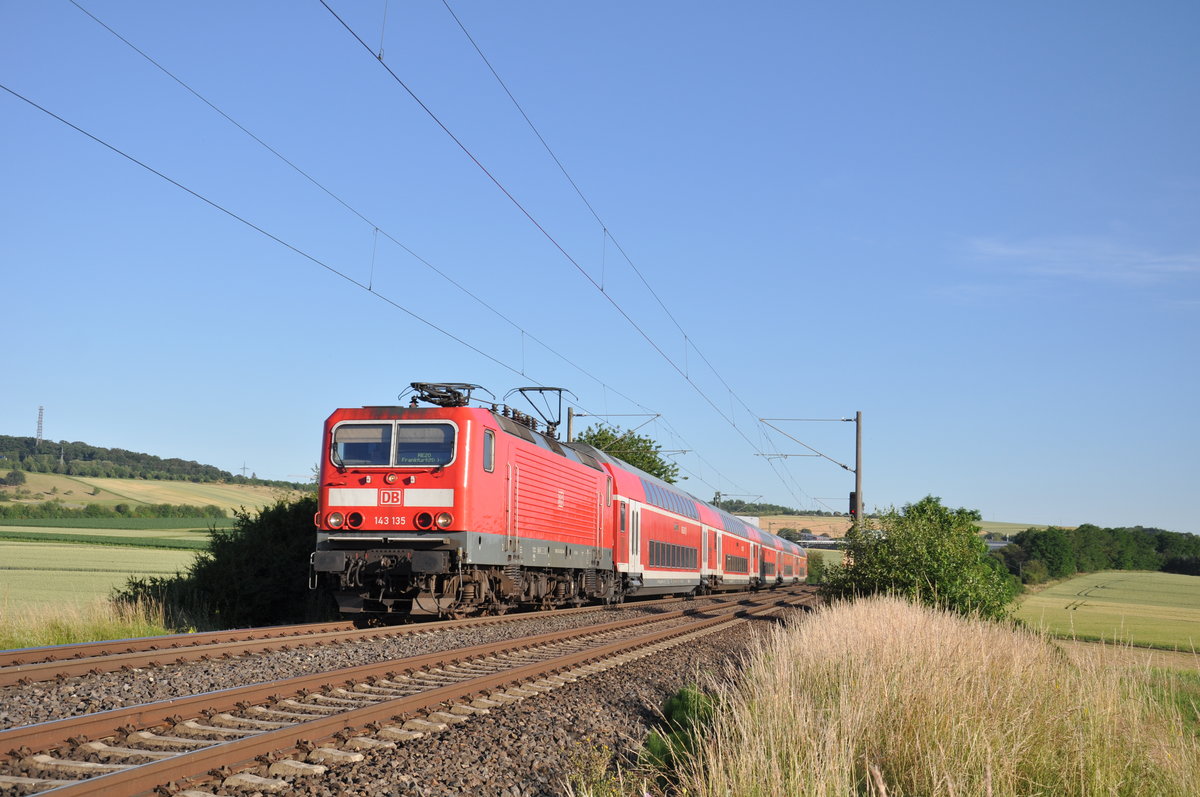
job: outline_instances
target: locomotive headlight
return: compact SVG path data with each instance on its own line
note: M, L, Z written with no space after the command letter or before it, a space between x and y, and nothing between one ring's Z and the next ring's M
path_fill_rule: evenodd
M389 473L385 475L384 479L387 484L393 484L397 481L398 477L396 473Z
M444 529L448 528L453 523L453 518L451 514L446 512L442 512L437 515L436 519L436 523L439 528Z
M333 512L328 515L327 520L328 524L333 528L340 528L344 522L344 517L342 513L338 512Z

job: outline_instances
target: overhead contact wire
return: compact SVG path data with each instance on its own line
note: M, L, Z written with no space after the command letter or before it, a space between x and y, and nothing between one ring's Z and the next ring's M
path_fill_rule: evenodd
M622 246L611 233L606 224L515 96L447 0L442 0L444 6L469 42L560 171L603 230L605 241L610 240L663 311L684 337L685 353L688 346L695 350L705 364L742 408L757 420L757 415L733 389L702 351L692 342L682 326ZM756 452L762 453L762 449L742 433L734 420L723 412L691 378L687 368L682 369L639 327L595 280L580 269L592 283L648 341L652 346L709 404L719 415L737 431ZM781 482L791 492L786 481L781 478ZM578 270L580 266L567 255ZM505 192L512 199L511 195Z
M389 304L420 322L511 372L520 375L520 371L393 300L375 291L354 278L248 220L231 210L212 200L75 124L0 82L0 88L29 105L174 186L324 269Z
M674 361L624 309L596 281L500 181L415 93L395 71L383 61L375 57L370 47L329 5L325 0L321 0L322 4L343 27L388 73L394 80L514 205L587 281L591 283L664 360L687 381L718 414L735 428L753 449L753 444L709 397L692 382Z
M74 6L123 43L245 134L365 223L370 226L376 235L381 234L406 253L492 313L538 345L598 384L605 384L602 380L531 333L486 301L382 228L345 200L200 93L75 0L69 0ZM615 394L636 405L635 401L609 385ZM368 290L372 290L373 284L368 286Z

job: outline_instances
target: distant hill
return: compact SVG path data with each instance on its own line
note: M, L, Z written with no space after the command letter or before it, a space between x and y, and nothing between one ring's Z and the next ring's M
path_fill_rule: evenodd
M81 442L42 441L40 446L34 437L14 437L0 435L0 474L9 470L18 470L34 473L49 473L88 478L109 478L184 481L196 483L222 482L230 484L267 486L288 489L304 489L305 485L299 483L248 478L207 465L175 458L165 459L154 455L119 449L102 448Z
M163 506L219 507L227 517L238 509L256 510L274 503L281 498L292 500L301 493L288 487L217 482L195 482L178 480L126 479L83 477L49 473L28 473L25 482L19 486L3 486L2 479L9 472L0 465L0 527L23 515L15 508L23 504L30 507L44 506L49 502L66 510L69 515L89 507L100 507L103 511L89 514L104 515L112 512L129 517L141 516L170 517L180 516L177 509L165 514L161 510ZM34 517L57 517L57 512L37 511L28 516ZM201 510L188 515L202 516Z

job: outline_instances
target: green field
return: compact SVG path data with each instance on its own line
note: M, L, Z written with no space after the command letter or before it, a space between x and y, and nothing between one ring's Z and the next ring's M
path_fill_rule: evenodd
M186 568L193 560L195 551L140 547L126 547L50 542L25 542L0 540L0 609L5 613L14 609L45 604L82 604L108 596L114 587L122 586L130 575L149 575L168 576Z
M76 526L20 526L6 523L0 526L0 540L31 542L48 542L127 546L172 549L200 550L208 547L208 530L193 527L175 529L151 528L138 529L116 528L92 528Z
M1106 571L1098 573L1081 575L1026 596L1020 602L1016 616L1035 627L1044 627L1055 635L1086 639L1101 639L1133 644L1192 651L1200 650L1200 577L1154 572L1130 571Z
M1032 528L1033 529L1043 530L1049 527L1045 524L1021 523L994 521L983 520L975 523L983 533L997 533L1005 535L1012 536Z

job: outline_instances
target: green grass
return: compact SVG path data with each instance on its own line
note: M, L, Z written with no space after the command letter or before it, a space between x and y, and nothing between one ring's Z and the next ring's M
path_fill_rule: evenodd
M113 545L173 549L200 550L208 546L208 530L194 527L194 519L190 525L176 528L168 521L161 521L163 527L154 522L146 523L144 528L127 528L123 527L105 528L78 527L73 524L65 523L59 526L41 525L22 526L5 522L0 526L0 540L10 540L28 542L50 542L98 545Z
M131 575L149 575L168 576L186 568L194 559L195 551L165 550L160 548L104 546L50 542L0 541L0 609L6 610L45 604L83 604L108 597L114 587L122 586Z
M208 547L208 537L180 537L174 538L155 536L125 536L109 534L99 534L91 535L76 533L59 533L44 531L33 532L13 531L0 528L0 540L28 542L49 542L167 549L202 550Z
M1110 640L1138 645L1191 651L1200 650L1200 577L1164 573L1133 571L1106 571L1099 573L1081 575L1023 597L1015 615L1035 627L1044 627L1052 634L1080 639Z
M1163 703L1174 706L1183 719L1186 729L1194 735L1200 738L1200 672L1187 672L1155 668L1150 675L1155 697Z
M149 604L128 604L99 599L88 603L60 605L48 604L20 608L14 611L6 607L0 609L0 650L59 645L105 640L156 636L194 630L190 628L176 629L167 627L161 607Z

